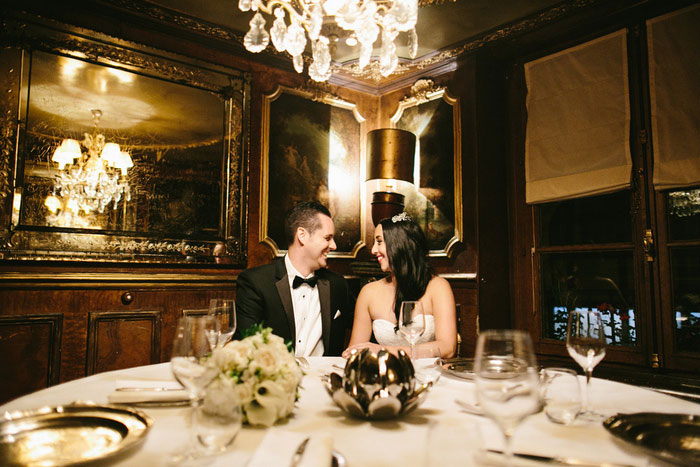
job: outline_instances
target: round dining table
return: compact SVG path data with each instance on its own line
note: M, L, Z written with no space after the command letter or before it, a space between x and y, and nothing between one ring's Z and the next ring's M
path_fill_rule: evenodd
M468 412L457 401L476 404L475 383L446 372L438 372L439 378L421 405L416 409L395 419L378 421L352 418L336 405L325 388L322 377L331 372L342 373L345 359L330 357L311 357L303 379L299 399L291 416L278 422L272 429L300 433L306 436L331 436L334 451L345 466L428 466L500 464L503 456L485 455L490 450L502 450L503 438L497 427L489 418ZM667 465L643 449L618 439L599 423L574 422L568 426L550 422L542 411L525 419L516 430L513 439L513 452L586 461L587 465L630 466ZM173 380L169 362L102 373L54 386L19 398L0 406L0 414L10 415L14 412L69 404L75 401L91 401L98 404L108 404L108 396L121 380ZM103 461L107 465L159 466L171 464L171 456L191 440L188 424L188 406L166 406L161 407L137 407L153 420L153 424L140 445ZM700 415L700 405L651 390L602 379L592 379L591 394L594 409L606 415L640 412L656 412ZM199 459L194 465L221 466L243 466L247 464L270 428L244 425L233 443L226 451ZM544 465L516 458L515 465Z

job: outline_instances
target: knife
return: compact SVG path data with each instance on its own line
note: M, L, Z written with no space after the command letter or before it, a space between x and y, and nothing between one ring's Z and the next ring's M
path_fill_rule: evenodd
M512 453L513 457L517 458L558 465L564 465L586 467L635 467L630 465L614 463L590 461L566 457L555 457L540 455L521 453ZM504 456L503 451L490 449L486 452L493 454Z
M295 452L292 458L290 465L290 467L296 467L300 461L308 443L310 439L310 437L308 437L302 441Z

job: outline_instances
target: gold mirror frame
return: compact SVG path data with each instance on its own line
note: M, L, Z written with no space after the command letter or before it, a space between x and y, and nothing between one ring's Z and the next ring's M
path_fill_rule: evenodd
M395 113L391 118L391 126L413 132L417 136L416 153L416 163L419 165L423 151L420 144L421 134L416 127L428 128L433 115L422 113L422 108L438 105L443 102L450 108L452 125L449 135L444 135L443 141L451 140L452 154L437 154L438 158L449 165L447 172L453 174L452 187L432 187L432 191L438 194L420 194L421 186L400 184L397 190L406 196L406 210L421 226L426 234L430 245L429 255L433 257L451 257L454 247L463 240L462 189L462 176L461 125L459 99L450 96L445 87L436 87L432 80L420 79L413 85L408 95L401 100ZM452 193L454 209L444 213L442 223L448 222L452 225L447 230L433 225L429 219L428 211L438 212L440 203L431 197L446 191ZM416 207L410 201L420 196L426 207ZM444 129L445 125L435 125L437 130ZM442 114L442 119L450 116ZM437 237L438 242L431 236ZM455 216L451 220L450 215ZM422 119L422 123L417 120ZM444 242L440 239L445 238Z
M88 30L60 25L37 18L17 14L18 18L5 18L0 38L0 60L7 65L0 80L4 92L0 98L0 120L3 130L0 140L0 260L99 261L138 263L203 263L245 265L247 258L247 174L250 80L249 74L110 37ZM155 82L166 82L162 86L178 87L201 96L215 96L218 111L222 116L220 138L217 143L221 148L220 177L219 199L216 207L206 206L217 227L204 233L192 234L183 230L132 229L128 230L45 226L23 223L21 218L25 158L34 147L24 148L28 138L27 111L30 92L28 64L34 52L101 67ZM196 148L183 144L178 157L197 156ZM53 148L39 148L48 154Z
M344 149L354 153L353 160L357 165L350 176L355 175L357 179L354 185L356 196L351 195L347 198L334 198L332 192L332 183L328 182L328 197L331 201L320 199L330 210L335 223L337 250L329 253L329 257L340 258L355 258L360 249L365 246L365 205L361 189L363 185L365 166L365 121L355 104L347 102L322 90L307 88L299 88L295 89L279 86L274 93L264 96L262 115L262 151L259 241L268 246L276 257L284 256L287 252L272 236L280 238L279 229L283 228L284 218L283 213L297 202L317 199L310 196L290 201L287 197L279 196L280 199L270 199L271 161L270 132L275 123L270 121L273 116L283 122L294 117L271 112L271 107L283 96L293 99L301 98L301 106L313 107L326 110L330 113L339 109L336 114L344 114L346 124L350 122L348 116L354 117L357 134L338 134ZM281 208L275 217L277 235L272 234L270 225L271 203ZM344 249L339 242L347 231L356 231L356 238L349 237ZM313 150L306 154L296 154L308 162L306 156L313 155ZM298 183L303 183L303 175L295 178ZM329 167L325 174L329 178L330 162ZM333 125L329 122L329 133ZM356 209L348 209L354 204ZM294 147L292 151L296 152L298 148ZM285 202L289 206L282 206Z

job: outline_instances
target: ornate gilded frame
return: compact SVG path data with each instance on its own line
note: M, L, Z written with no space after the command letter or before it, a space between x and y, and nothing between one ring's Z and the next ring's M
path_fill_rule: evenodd
M282 241L279 231L283 226L284 218L280 215L274 216L275 227L271 226L272 206L278 206L283 203L290 204L277 214L283 213L294 204L284 195L271 198L270 190L271 168L281 156L273 147L271 152L271 126L275 128L275 122L270 120L282 121L295 118L273 108L282 97L298 99L299 108L306 106L329 112L347 112L346 123L352 115L356 126L356 134L338 134L344 149L351 149L354 164L348 175L357 179L353 186L356 191L347 198L340 199L336 202L321 201L328 206L334 219L336 232L336 241L339 245L338 249L330 253L329 257L344 258L354 258L361 248L365 246L365 206L362 189L365 169L365 121L354 103L347 102L317 87L308 86L294 89L280 86L271 95L265 95L262 108L262 153L259 240L270 248L275 256L280 257L286 254L286 246L280 245ZM357 232L356 238L349 237L349 242L345 248L341 248L339 240L345 233L345 229ZM355 204L357 210L348 211L347 206ZM331 164L329 160L328 170L324 175L329 176ZM305 116L313 119L312 112L307 112ZM333 198L329 181L329 198ZM308 201L312 199L305 198L293 201ZM302 179L296 179L297 184L303 183ZM273 234L272 229L277 229L278 234ZM326 128L330 136L332 128ZM341 217L346 220L338 222ZM305 158L307 154L300 156Z
M431 112L442 112L445 119L450 115L444 115L448 110L451 114L452 128L446 131L451 134L452 153L429 153L433 159L438 158L438 164L447 167L447 173L453 173L452 186L442 186L432 187L432 191L438 190L452 196L453 212L445 212L442 224L446 221L450 223L449 230L445 227L440 233L440 225L435 229L429 221L428 211L436 212L438 202L425 195L425 207L417 208L410 204L412 197L423 196L420 192L421 187L403 188L407 206L406 210L418 221L426 232L430 246L430 257L450 257L456 244L463 239L461 144L461 127L459 99L449 95L446 88L436 86L431 79L419 79L412 87L409 93L400 101L397 111L391 118L391 127L404 129L414 132L418 139L416 154L417 161L421 161L421 155L428 152L420 146L421 135L415 127L420 125L417 121L422 118L425 122L423 128L427 128L434 114L427 115L428 107L432 108ZM442 109L435 110L435 105L446 104ZM435 233L437 240L430 237ZM449 138L446 134L444 139Z
M0 35L0 54L12 54L0 82L4 91L0 100L0 123L2 130L0 137L0 259L12 260L101 261L132 263L223 263L231 265L244 265L247 258L247 175L250 103L250 74L110 37L93 31L59 25L33 17L4 18ZM162 233L110 230L24 225L20 219L27 119L26 110L23 106L29 92L27 67L30 57L34 51L60 56L160 80L215 96L223 109L218 111L224 116L221 125L220 201L218 207L207 207L218 211L218 231L195 235L183 231ZM213 257L216 245L219 257Z

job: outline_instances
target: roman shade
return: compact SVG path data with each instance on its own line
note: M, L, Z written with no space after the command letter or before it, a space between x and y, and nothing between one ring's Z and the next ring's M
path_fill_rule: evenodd
M625 30L621 30L585 43L527 63L524 68L528 91L526 104L528 115L526 133L525 167L526 177L526 202L541 203L614 192L629 187L632 166L629 143L629 124L630 120L626 40Z
M653 175L653 183L656 190L679 188L700 185L700 4L647 21L652 134L654 162Z

